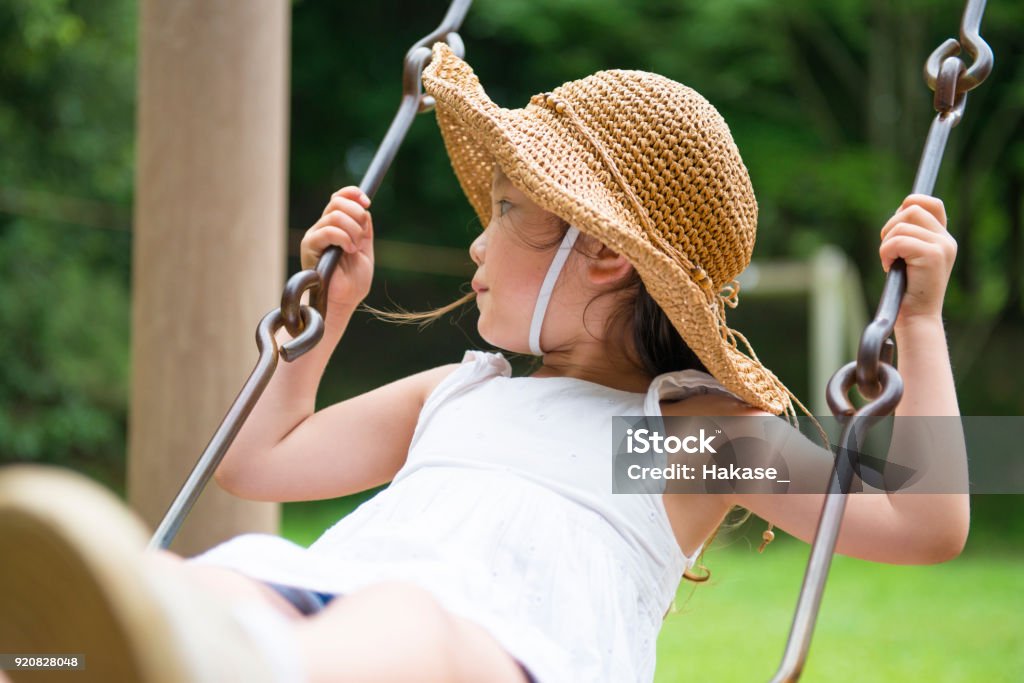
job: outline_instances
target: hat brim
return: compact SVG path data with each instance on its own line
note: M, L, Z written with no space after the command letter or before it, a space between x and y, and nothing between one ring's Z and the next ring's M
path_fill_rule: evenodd
M653 299L659 304L679 333L713 376L746 403L776 415L783 413L788 397L778 389L780 382L763 365L747 357L723 339L708 295L678 263L649 241L638 216L629 208L629 201L588 142L570 122L549 109L532 103L521 109L500 108L487 95L471 68L443 42L435 43L432 58L422 77L425 91L435 98L435 113L456 177L483 225L490 221L492 176L495 163L521 192L537 205L553 213L625 257L636 270Z

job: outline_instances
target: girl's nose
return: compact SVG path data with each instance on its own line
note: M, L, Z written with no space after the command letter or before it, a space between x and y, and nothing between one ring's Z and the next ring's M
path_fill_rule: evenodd
M472 261L478 266L482 265L485 248L485 242L484 233L481 233L470 245L469 251Z

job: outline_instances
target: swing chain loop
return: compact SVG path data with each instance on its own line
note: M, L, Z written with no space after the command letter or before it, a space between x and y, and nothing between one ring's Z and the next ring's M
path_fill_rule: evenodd
M883 365L891 367L896 346L890 337L893 331L905 289L905 274L903 260L898 260L898 267L895 262L889 271L875 316L863 331L855 364L855 373L858 389L862 396L871 400L878 397L885 391L886 385L880 379ZM827 388L827 396L835 396L837 391L847 392L850 387L845 385L844 389L837 389L841 382L846 382L840 370L829 382ZM852 405L847 401L847 409L842 412L847 415L852 414ZM902 395L896 397L894 407ZM834 415L840 415L833 409ZM830 406L834 401L829 399Z
M312 348L322 338L326 313L326 304L325 289L322 285L324 279L318 268L300 271L289 278L283 291L280 309L280 321L275 331L283 325L293 338L281 346L281 355L285 360L290 362ZM301 298L306 289L310 291L310 305L301 305Z
M404 97L415 97L417 102L417 113L424 113L432 110L435 104L433 97L423 94L421 76L423 70L431 60L433 44L440 41L446 42L455 54L461 58L465 56L465 48L461 37L457 32L463 21L473 0L454 0L438 27L432 32L413 45L407 53L404 61L403 86Z
M985 7L985 0L968 0L962 18L960 28L960 41L950 38L943 42L927 59L924 70L924 77L928 87L938 93L938 86L945 62L953 58L960 63L955 80L955 95L960 96L975 88L985 80L992 70L994 61L992 50L985 40L980 36L980 26ZM958 57L962 49L974 59L972 64L968 69ZM937 99L935 108L940 112L939 103Z
M417 45L410 50L405 59L405 70L403 78L405 96L416 96L418 103L417 114L432 111L435 105L434 97L423 94L422 85L422 72L432 59L432 51L430 47ZM455 31L445 34L445 41L452 49L454 53L461 57L464 55L465 48L460 35Z
M875 398L867 404L856 410L849 400L849 391L857 381L857 361L851 361L841 368L827 385L826 400L834 416L839 419L853 417L860 418L889 415L894 411L902 396L903 390L903 380L898 371L888 362L878 363L879 377L879 388Z
M954 116L953 126L960 121L966 101L966 92L957 92L957 87L966 72L966 67L958 57L951 57L944 60L940 66L938 78L935 83L934 100L934 107L937 112Z

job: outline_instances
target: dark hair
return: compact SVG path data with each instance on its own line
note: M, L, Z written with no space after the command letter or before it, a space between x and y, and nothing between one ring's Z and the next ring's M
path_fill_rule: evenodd
M636 294L632 301L624 303L621 314L622 322L616 321L622 328L632 331L633 347L645 372L653 376L676 370L694 369L706 372L706 368L697 356L682 338L660 306L653 299L635 269L623 285L623 289L636 288Z

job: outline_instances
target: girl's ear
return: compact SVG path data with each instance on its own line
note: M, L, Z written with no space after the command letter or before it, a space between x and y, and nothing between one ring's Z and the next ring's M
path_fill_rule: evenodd
M589 281L596 285L603 285L612 284L628 276L633 267L629 261L622 255L601 244L595 256L586 260L587 273Z

